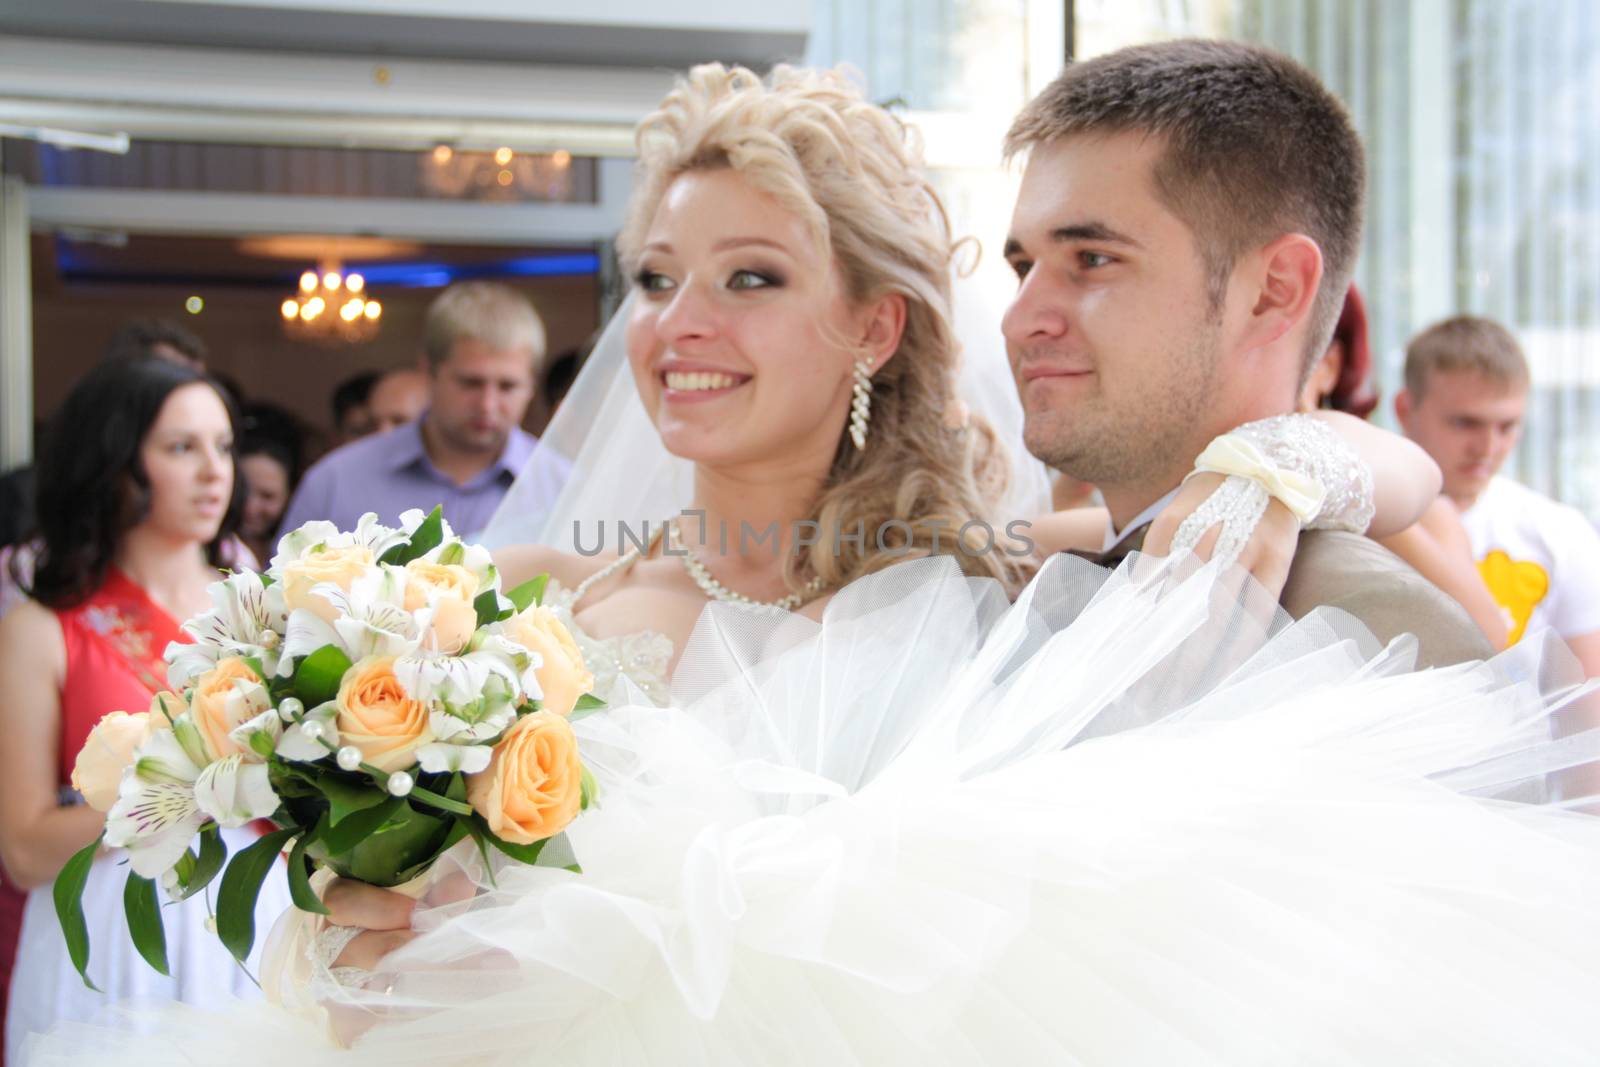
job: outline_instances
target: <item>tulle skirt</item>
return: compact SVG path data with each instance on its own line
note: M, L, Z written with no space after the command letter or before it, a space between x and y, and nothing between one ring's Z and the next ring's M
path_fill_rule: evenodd
M129 1037L137 1013L60 1031L36 1043L34 1063L425 1064L1579 1064L1597 1059L1592 1015L1600 990L1600 821L1584 813L1600 734L1586 728L1576 663L1557 642L1525 642L1492 662L1415 673L1407 641L1381 648L1349 617L1325 611L1291 624L1246 580L1211 568L1132 561L1112 575L1067 558L1051 562L1015 605L942 560L903 564L842 591L822 622L714 605L681 660L671 707L619 706L576 724L602 798L567 835L582 872L458 861L481 885L473 899L418 911L419 938L387 959L381 979L352 990L291 960L271 975L281 1006L166 1010L156 1036ZM289 945L310 921L293 915L277 934Z

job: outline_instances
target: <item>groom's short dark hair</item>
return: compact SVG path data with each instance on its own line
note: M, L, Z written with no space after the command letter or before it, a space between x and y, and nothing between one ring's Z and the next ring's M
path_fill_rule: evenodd
M1324 272L1312 314L1306 367L1327 348L1353 273L1361 238L1365 178L1364 149L1344 107L1307 69L1284 55L1248 43L1191 39L1131 47L1070 66L1022 110L1006 136L1007 156L1065 137L1147 131L1166 142L1154 174L1158 197L1194 232L1208 269L1213 305L1218 306L1238 255L1282 233L1299 232L1311 237L1323 252Z

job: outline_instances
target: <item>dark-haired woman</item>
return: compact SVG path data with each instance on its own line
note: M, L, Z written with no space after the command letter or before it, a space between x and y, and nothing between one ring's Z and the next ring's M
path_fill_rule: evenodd
M1470 542L1455 505L1443 494L1434 501L1418 522L1379 541L1458 602L1497 650L1506 648L1508 633L1504 614L1494 601L1474 564ZM1372 362L1365 305L1359 290L1351 285L1328 349L1314 366L1300 398L1300 410L1332 409L1367 419L1378 404L1378 393L1372 382Z
M294 490L294 460L288 448L277 440L264 436L246 435L240 446L238 468L244 485L245 495L239 530L240 539L263 568L274 555L276 532Z
M204 926L208 910L202 898L163 907L171 978L160 976L138 957L125 930L121 900L127 869L108 856L96 861L83 899L92 945L90 974L105 996L86 989L69 961L51 900L51 881L64 862L100 834L106 817L71 793L75 756L95 724L110 711L145 712L166 681L162 653L170 641L185 640L178 622L208 607L207 585L214 581L242 503L234 468L234 421L227 398L202 371L149 358L113 361L95 367L65 401L37 471L40 548L26 601L0 621L0 856L9 885L29 890L10 987L6 1023L6 1056L15 1064L26 1036L64 1018L91 1018L115 998L173 998L202 1003L253 993L253 986ZM272 879L259 913L262 930L288 898L280 879ZM250 841L248 830L232 832L231 851Z

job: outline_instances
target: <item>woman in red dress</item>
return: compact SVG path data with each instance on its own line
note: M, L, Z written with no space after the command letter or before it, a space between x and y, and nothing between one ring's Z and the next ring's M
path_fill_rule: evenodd
M126 870L108 855L95 864L84 899L91 935L90 975L106 995L86 990L67 958L48 890L60 866L102 832L104 815L82 803L70 786L76 754L99 718L114 710L144 712L165 685L167 644L185 639L177 621L209 608L208 585L219 578L223 547L235 527L242 497L234 475L234 419L226 395L202 371L147 357L97 365L65 401L38 467L38 518L42 547L25 601L0 620L0 861L12 906L0 910L0 961L9 971L5 1048L14 1063L25 1036L63 1018L89 1018L112 999L167 996L202 1002L252 988L205 925L206 905L200 898L164 908L171 979L159 975L136 955L123 927L120 898ZM262 914L275 915L285 899L270 884ZM25 909L17 909L18 890L27 892ZM21 942L14 958L4 942Z

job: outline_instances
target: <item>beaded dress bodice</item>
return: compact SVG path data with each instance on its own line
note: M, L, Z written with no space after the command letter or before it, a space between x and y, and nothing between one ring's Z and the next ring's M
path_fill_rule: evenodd
M669 668L674 651L673 640L658 632L647 630L604 638L591 637L573 618L573 607L594 584L626 568L636 557L624 556L569 590L552 580L548 586L545 601L571 633L595 679L594 695L610 704L625 702L624 678L640 689L653 703L665 705L670 691Z

